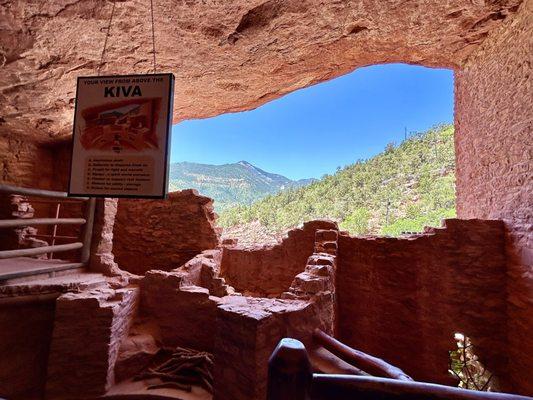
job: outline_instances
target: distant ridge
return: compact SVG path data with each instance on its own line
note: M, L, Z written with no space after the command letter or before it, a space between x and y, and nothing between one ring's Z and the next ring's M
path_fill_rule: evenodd
M300 187L312 183L315 179L304 179L295 181L281 175L267 172L246 161L242 160L235 163L217 165L188 162L172 163L170 167L169 185L171 190L196 189L203 195L213 198L215 202L215 209L219 212L229 207L240 205L248 205L267 196L288 188Z

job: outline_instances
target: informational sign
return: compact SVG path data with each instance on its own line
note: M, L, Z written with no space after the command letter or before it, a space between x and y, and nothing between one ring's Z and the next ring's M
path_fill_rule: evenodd
M170 134L173 106L174 74L135 75L92 77L78 77L70 177L68 193L73 196L165 198L168 188L168 173L170 146Z

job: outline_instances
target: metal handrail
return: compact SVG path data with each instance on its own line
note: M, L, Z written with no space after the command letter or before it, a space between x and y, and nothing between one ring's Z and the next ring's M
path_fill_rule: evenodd
M5 184L0 184L0 193L13 194L32 196L52 198L57 198L69 200L79 200L84 201L89 200L89 197L69 197L67 192L55 191L39 189L19 187L17 186Z
M85 214L84 218L30 218L8 219L0 220L0 228L9 228L40 225L79 225L83 225L83 230L81 234L81 241L66 244L56 245L54 239L52 245L33 248L9 250L4 250L0 251L0 259L4 259L62 252L81 249L81 264L88 265L90 254L90 245L94 220L95 202L95 198L83 197L68 197L68 193L64 192L20 187L12 185L0 184L0 193L12 195L34 196L44 198L57 199L58 202L72 200L86 202Z
M0 220L0 228L8 228L28 226L39 225L82 225L86 223L86 220L82 218L20 218L18 219L8 219Z
M80 249L84 246L82 242L74 242L74 243L59 245L44 246L40 247L21 249L0 251L0 259L5 259L19 257L39 255L48 253L53 252L62 252Z

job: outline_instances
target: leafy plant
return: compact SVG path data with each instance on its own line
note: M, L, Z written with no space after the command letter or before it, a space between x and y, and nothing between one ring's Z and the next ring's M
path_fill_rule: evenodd
M461 333L457 333L453 336L457 344L457 349L449 352L449 373L458 379L458 387L481 391L498 391L498 386L495 377L482 364L479 360L471 341L470 338Z

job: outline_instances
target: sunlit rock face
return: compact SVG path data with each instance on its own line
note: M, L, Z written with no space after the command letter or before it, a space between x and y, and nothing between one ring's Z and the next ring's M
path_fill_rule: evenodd
M198 194L197 190L184 190L170 193L168 199L162 200L156 200L120 199L113 230L113 249L114 259L122 270L141 275L152 269L169 270L179 267L204 250L215 248L219 242L219 230L215 226L216 217L213 211L212 200Z
M519 0L485 1L450 0L445 2L433 0L407 2L370 0L352 1L271 0L233 1L199 1L155 0L157 67L158 72L173 72L176 76L176 84L174 121L211 116L225 112L251 109L291 91L341 75L359 67L378 63L399 62L454 68L460 66L493 28L518 10ZM72 1L8 1L3 1L0 16L0 134L20 134L44 141L70 134L77 77L95 75L100 61L107 26L113 3L102 0ZM152 72L151 36L149 1L116 1L113 21L101 75Z

